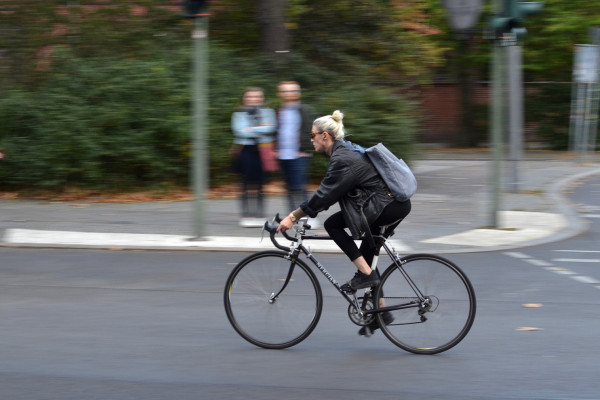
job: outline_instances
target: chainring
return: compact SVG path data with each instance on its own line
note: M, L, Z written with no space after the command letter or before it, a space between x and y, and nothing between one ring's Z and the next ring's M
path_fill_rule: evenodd
M361 316L354 304L349 304L348 310L348 314L351 321L355 324L359 326L365 326L371 324L375 319L375 314L370 314ZM363 304L363 297L358 298L360 304L362 304L365 310L374 310L372 298L368 298L365 304Z

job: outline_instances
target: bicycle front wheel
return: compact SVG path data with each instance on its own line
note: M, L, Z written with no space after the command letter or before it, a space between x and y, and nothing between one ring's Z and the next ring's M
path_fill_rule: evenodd
M296 259L293 264L286 253L275 251L266 251L251 255L243 260L234 268L226 282L224 297L224 303L227 316L233 327L243 338L257 346L270 349L282 349L298 344L312 332L318 323L322 309L322 292L316 276L302 260Z
M377 314L378 321L384 335L395 344L406 351L419 354L436 354L447 350L455 346L467 335L474 321L476 310L476 299L472 285L464 273L452 262L436 255L418 254L402 258L400 267L393 263L383 274L380 285L376 293L377 304L390 309L395 321L386 326L381 313Z

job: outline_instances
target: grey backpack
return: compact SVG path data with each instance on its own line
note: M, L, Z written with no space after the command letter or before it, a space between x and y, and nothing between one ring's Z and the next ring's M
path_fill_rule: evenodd
M381 143L380 143L365 150L368 157L388 187L394 198L398 201L405 201L411 198L417 189L417 182L414 175L408 166L403 160L398 158Z

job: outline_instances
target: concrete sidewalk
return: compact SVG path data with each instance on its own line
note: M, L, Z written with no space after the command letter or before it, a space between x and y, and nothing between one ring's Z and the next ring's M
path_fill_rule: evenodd
M585 222L579 219L573 205L568 202L564 192L573 184L590 176L600 175L600 162L581 162L567 158L563 153L543 152L528 153L525 161L519 163L519 193L502 193L500 198L499 229L489 229L492 197L490 191L491 164L486 153L453 153L435 152L414 163L413 169L419 183L418 193L412 199L413 211L397 229L392 241L396 249L402 253L426 252L445 253L484 251L522 247L572 236L585 230ZM194 204L190 202L157 202L121 204L86 202L60 202L17 200L0 200L1 245L13 247L45 247L135 249L250 251L274 248L267 236L261 241L261 228L243 228L239 226L239 208L237 199L212 199L206 201L206 221L203 239L195 241L192 220ZM279 194L267 197L267 210L285 215L289 212L285 198ZM314 252L340 252L330 241L313 241L309 245ZM321 222L338 209L337 205L317 217ZM503 162L503 177L508 176L511 164ZM321 227L314 232L324 233Z

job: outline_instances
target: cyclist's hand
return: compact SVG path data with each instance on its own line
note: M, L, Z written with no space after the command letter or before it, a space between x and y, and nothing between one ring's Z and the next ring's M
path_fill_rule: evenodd
M276 232L278 233L280 232L284 232L293 227L293 223L294 224L289 216L288 216L285 218L280 222Z

